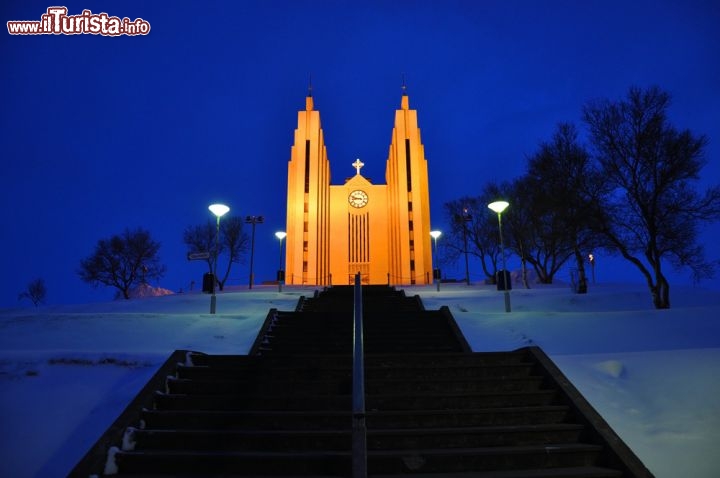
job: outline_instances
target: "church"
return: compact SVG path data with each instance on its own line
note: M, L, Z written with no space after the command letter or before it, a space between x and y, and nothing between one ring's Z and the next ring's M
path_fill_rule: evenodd
M410 109L408 96L403 86L400 108L396 110L386 165L385 184L374 184L362 175L363 162L359 159L342 167L354 168L355 174L342 184L331 184L331 171L319 111L315 110L311 91L306 98L304 111L299 111L288 168L285 284L326 286L352 284L356 274L360 273L363 284L411 285L433 283L433 272L430 227L430 208L427 163L418 125L417 111Z

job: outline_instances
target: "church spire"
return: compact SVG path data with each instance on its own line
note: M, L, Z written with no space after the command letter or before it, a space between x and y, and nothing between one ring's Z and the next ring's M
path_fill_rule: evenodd
M307 96L306 97L306 111L312 111L314 106L312 94L312 75L309 75L308 92Z
M407 88L405 80L405 76L406 75L402 74L402 83L401 90L402 88L401 109L404 110L409 110L409 99L407 93Z

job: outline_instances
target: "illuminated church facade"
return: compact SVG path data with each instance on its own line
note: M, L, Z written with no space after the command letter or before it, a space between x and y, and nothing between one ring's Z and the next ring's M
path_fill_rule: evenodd
M314 110L312 94L306 97L305 111L299 111L288 168L285 283L322 286L351 284L359 271L363 284L388 284L392 285L429 284L433 282L428 174L416 111L410 109L408 96L404 91L395 118L386 165L385 184L374 184L361 174L363 163L358 159L352 164L356 174L337 186L331 183L330 167L318 110Z

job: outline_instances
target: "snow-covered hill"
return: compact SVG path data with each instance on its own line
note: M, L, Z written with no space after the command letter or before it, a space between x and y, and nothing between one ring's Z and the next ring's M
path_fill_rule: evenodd
M475 351L508 350L532 344L541 346L569 377L657 477L720 477L720 461L715 448L720 436L720 293L710 289L674 288L672 310L653 310L647 289L641 285L611 284L592 285L587 295L575 295L568 287L544 286L511 291L512 313L505 313L502 294L489 285L443 284L440 293L433 287L406 288L408 295L420 294L427 309L448 305ZM311 295L314 289L287 287L281 294L272 286L260 286L252 290L236 289L218 294L218 315L209 315L209 296L198 293L168 295L94 304L51 306L0 311L0 425L4 431L0 451L0 477L65 476L173 350L189 349L212 353L247 353L270 307L292 311L300 295Z

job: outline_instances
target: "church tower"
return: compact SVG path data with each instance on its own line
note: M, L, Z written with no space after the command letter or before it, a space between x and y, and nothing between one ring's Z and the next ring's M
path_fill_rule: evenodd
M329 230L329 202L330 168L322 131L319 112L313 109L313 98L310 92L306 98L306 110L298 112L298 125L295 132L288 169L286 260L286 284L297 284L326 285L330 282L329 261L330 247L328 234Z
M407 284L432 284L432 258L430 228L430 211L427 163L418 125L417 111L409 109L409 97L404 93L401 99L401 108L395 112L395 120L386 168L386 179L388 192L389 242L390 249L388 265L392 283Z
M400 109L396 111L386 166L386 184L373 184L360 173L364 164L359 158L345 166L355 168L355 174L340 185L330 185L330 169L318 111L314 111L312 95L307 96L305 111L300 111L288 168L286 283L312 285L352 284L355 273L360 272L363 284L432 284L432 263L427 165L417 120L417 111L409 109L409 97L403 92Z

